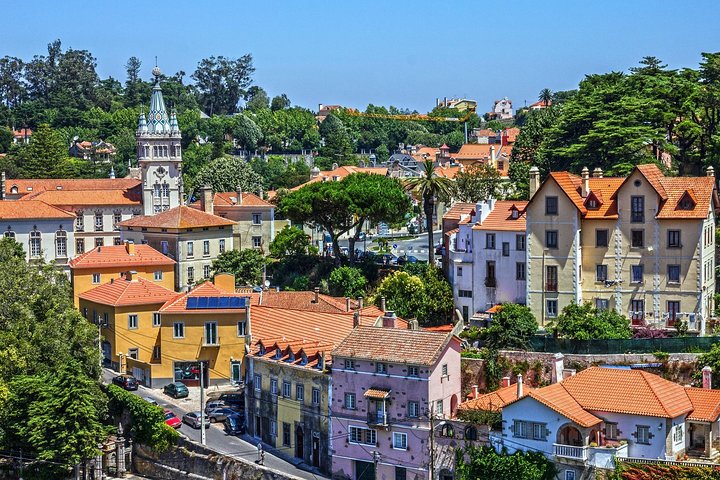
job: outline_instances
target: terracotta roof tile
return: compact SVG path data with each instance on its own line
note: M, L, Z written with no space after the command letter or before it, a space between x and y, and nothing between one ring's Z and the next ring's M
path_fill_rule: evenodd
M424 327L423 329L424 331L449 333L450 332L454 329L455 325L451 324L447 324L445 325L436 326L430 327Z
M720 390L715 390L699 388L686 387L685 391L693 407L693 411L688 417L689 420L708 422L716 422L720 416Z
M443 219L447 219L458 220L464 215L471 215L474 211L476 204L467 202L457 202L452 205L452 207L443 215Z
M212 313L237 313L239 309L215 309L209 310L201 309L187 309L187 299L193 297L228 297L247 298L248 295L229 292L222 290L209 281L206 281L187 292L177 294L171 299L166 302L158 311L165 313L197 313L207 315L210 310Z
M492 210L482 223L478 222L471 228L474 230L513 231L525 232L526 228L526 218L525 209L527 205L528 201L513 201L497 200ZM519 214L517 218L512 217L513 209L517 210Z
M221 217L204 212L198 209L182 205L155 215L144 216L140 216L129 219L117 224L122 227L170 228L174 229L193 228L223 226L233 226L234 222Z
M452 334L431 332L420 330L395 329L379 327L368 327L360 326L352 331L333 352L333 356L359 358L370 360L408 363L422 365L432 365L436 362L445 346L454 338Z
M162 304L175 297L177 293L151 281L140 278L129 281L123 278L118 278L80 294L79 298L85 300L105 305L116 306L124 306L158 304Z
M561 382L539 389L530 392L522 398L526 398L530 397L561 414L572 421L583 427L590 427L602 422L602 420L584 409L569 393ZM594 385L594 388L597 393L603 393L598 390L598 385Z
M517 392L517 384L512 384L508 386L500 388L497 390L477 397L477 398L463 402L457 408L461 410L477 410L498 412L506 405L518 399ZM536 389L527 385L523 385L524 396Z
M137 266L162 265L174 265L175 261L149 246L144 244L137 244L130 247L126 244L117 246L114 245L97 247L74 258L68 263L71 269L122 267L128 268ZM134 254L129 254L130 248L134 249Z
M213 206L237 206L237 192L219 192L214 194L213 199ZM242 192L242 201L239 207L255 207L259 206L268 207L272 207L274 205L262 199L256 194L249 192ZM199 209L201 204L199 200L190 204L191 207Z
M584 201L584 205L587 211L586 218L617 218L618 213L617 208L617 201L615 197L615 193L620 186L624 182L624 178L605 177L601 178L593 177L589 179L589 185L591 193L595 196L600 203L599 207L596 209L587 208L587 197Z
M270 290L262 293L260 305L275 308L279 308L312 312L339 313L347 313L346 307L345 298L331 296L322 294L318 294L318 302L314 303L315 293L312 291L276 291ZM371 304L363 306L363 315L369 315L380 316L384 313L377 307ZM353 312L359 305L357 300L351 298L350 303L350 308Z
M18 194L23 194L44 190L48 191L63 190L85 191L88 190L129 190L141 186L141 180L129 178L119 178L117 179L7 179L5 187L6 194L12 194L13 187L17 188Z
M656 218L706 218L713 202L715 195L715 177L664 177L659 180L666 192L667 200L662 203ZM695 204L692 209L685 210L679 208L680 202L685 195L689 195L694 200Z
M664 175L657 165L653 164L645 164L643 165L637 165L636 169L642 173L643 175L658 193L663 200L667 199L667 194L661 180L666 177Z
M0 202L0 219L7 220L38 219L73 219L77 216L75 214L38 200L22 201L5 200Z
M332 181L336 179L341 180L347 176L354 173L367 173L385 176L387 175L387 168L375 167L340 166L336 169L328 171L321 171L319 175L300 185L292 188L291 191L296 190L307 184L323 181Z
M365 398L378 399L382 400L388 397L390 393L390 389L382 389L370 388L365 391L363 395Z
M22 197L21 202L27 199L40 200L53 205L68 206L113 205L124 205L139 206L141 203L141 194L139 189L94 189L90 190L47 190L30 193Z

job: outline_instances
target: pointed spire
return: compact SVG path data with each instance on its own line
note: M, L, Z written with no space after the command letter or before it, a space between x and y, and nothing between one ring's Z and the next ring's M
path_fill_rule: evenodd
M153 68L152 74L155 78L155 84L153 88L150 105L150 110L148 116L148 133L155 134L163 134L170 133L169 119L165 105L160 84L161 71L157 66Z
M180 132L178 123L177 118L176 112L173 108L173 110L170 116L170 133L173 134L179 134Z
M138 124L137 133L141 134L148 133L148 129L146 119L143 108L139 117Z

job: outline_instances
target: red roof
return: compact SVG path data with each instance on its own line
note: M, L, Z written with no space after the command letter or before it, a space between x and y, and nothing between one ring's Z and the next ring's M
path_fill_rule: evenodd
M127 245L129 244L97 247L74 258L69 263L70 269L85 269L119 267L153 266L155 265L160 266L164 265L169 266L174 265L175 261L159 252L148 245L143 244ZM134 254L128 253L134 249Z
M315 302L315 293L312 291L279 291L270 290L264 291L260 297L259 305L274 308L279 308L291 310L300 310L310 312L341 313L348 313L345 298L339 297L334 297L322 294L317 294L318 302ZM362 312L363 317L367 315L376 317L384 315L379 308L372 304L364 304ZM359 302L354 299L350 299L350 314L359 307ZM404 321L400 320L405 325Z
M175 229L208 227L223 226L233 226L234 222L212 214L193 208L182 205L155 215L141 216L135 217L118 223L118 226L127 227L164 228Z
M141 278L130 280L123 278L118 278L80 294L79 298L85 300L105 305L116 306L124 306L158 304L162 304L175 297L177 293L151 281Z
M5 194L12 194L13 187L17 188L18 194L25 194L42 190L73 190L77 191L96 190L129 190L140 186L141 180L129 178L119 178L115 179L6 179Z
M10 200L0 201L0 219L6 220L41 219L73 219L77 216L72 213L38 200L26 201L21 202Z
M387 174L387 168L375 167L341 166L333 170L327 171L321 171L319 175L300 185L289 190L296 190L308 184L322 181L341 180L347 176L354 173L365 173L376 174L386 176Z
M272 204L262 199L256 194L248 192L242 192L242 201L240 205L237 204L237 192L219 192L214 194L213 201L214 206L237 206L241 207L248 206L248 207L253 206L273 207ZM191 204L191 207L199 209L201 204L199 200Z
M123 189L97 189L84 191L80 190L49 190L33 192L21 197L20 201L33 200L40 200L53 205L70 206L116 205L122 205L139 206L141 203L141 194L138 188L129 190Z
M471 229L476 230L511 231L525 232L526 228L526 218L525 209L527 205L528 201L515 201L497 200L493 209L485 219L481 222L478 221ZM513 218L513 210L518 212L517 218Z
M716 422L720 416L720 390L686 387L685 391L692 404L693 408L692 413L688 416L688 420L708 422Z
M513 384L506 387L502 387L495 391L477 397L471 400L465 401L458 406L458 410L473 410L492 411L496 412L501 410L504 406L518 399L517 392L517 384ZM523 396L536 389L527 385L523 385Z
M468 202L457 202L452 205L452 207L443 215L443 219L459 220L464 215L471 215L474 211L476 204Z
M216 286L211 281L206 281L187 292L176 294L174 298L167 301L159 310L161 313L197 313L207 315L210 310L196 309L187 309L187 299L193 297L228 297L247 298L249 295L224 291ZM237 313L239 309L212 309L211 313ZM253 323L253 331L256 326Z

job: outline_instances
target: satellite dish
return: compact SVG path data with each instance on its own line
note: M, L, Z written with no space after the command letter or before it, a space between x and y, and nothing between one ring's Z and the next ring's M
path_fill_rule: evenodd
M270 286L270 282L269 280L265 280L264 285L265 287L269 287Z

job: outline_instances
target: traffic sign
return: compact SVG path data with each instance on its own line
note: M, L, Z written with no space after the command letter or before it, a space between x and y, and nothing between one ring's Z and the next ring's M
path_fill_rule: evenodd
M397 249L398 247L398 246L395 242L393 245L393 249Z

